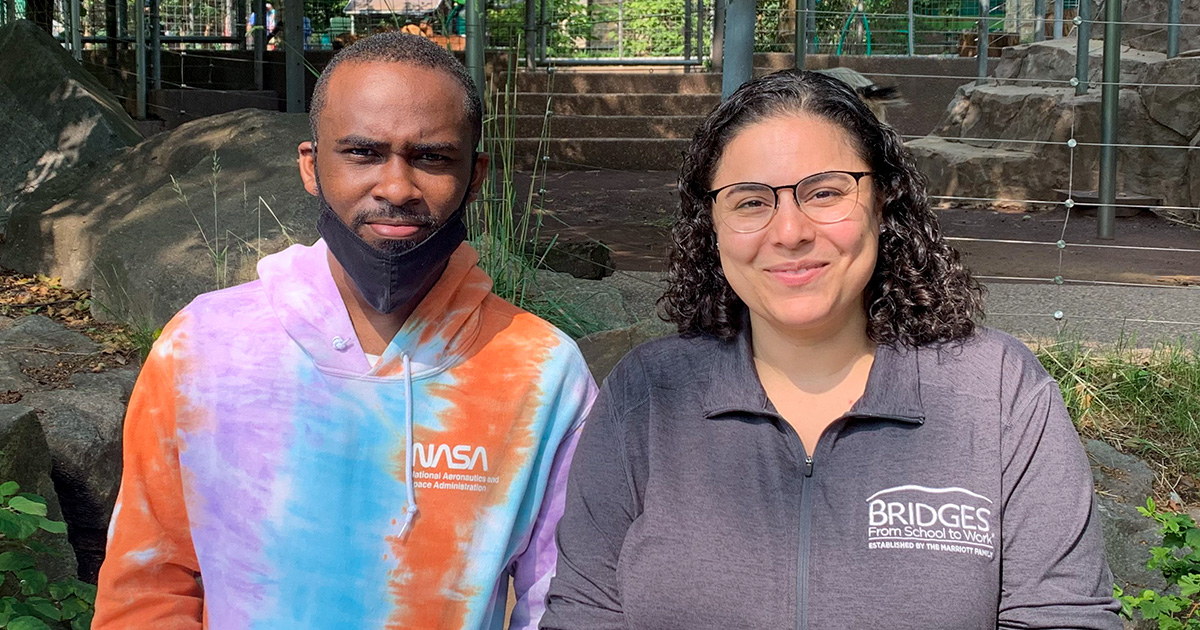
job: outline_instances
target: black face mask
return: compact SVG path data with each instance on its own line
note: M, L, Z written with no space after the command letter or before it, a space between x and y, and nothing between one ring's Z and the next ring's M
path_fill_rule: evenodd
M440 276L452 254L465 239L467 234L464 218L467 197L448 219L423 241L404 251L392 253L381 251L365 241L340 219L327 204L323 203L317 226L318 231L334 256L354 283L365 301L376 311L386 314L424 297L423 292L433 286L435 276Z

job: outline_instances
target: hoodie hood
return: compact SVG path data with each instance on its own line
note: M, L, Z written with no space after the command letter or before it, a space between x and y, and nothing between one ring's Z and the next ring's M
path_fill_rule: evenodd
M464 355L479 333L481 318L480 310L492 287L492 281L477 265L479 254L466 242L455 251L438 281L413 312L372 369L361 347L329 266L329 249L322 239L311 246L294 245L283 251L263 258L256 267L272 309L289 336L308 354L318 369L331 374L385 378L396 378L405 374L403 357L407 356L412 366L412 377L435 373L453 365Z

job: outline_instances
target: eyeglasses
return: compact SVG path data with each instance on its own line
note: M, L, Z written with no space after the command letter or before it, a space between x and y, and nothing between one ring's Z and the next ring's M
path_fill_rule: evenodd
M704 198L713 200L713 211L732 231L740 233L751 233L765 228L776 214L779 190L792 189L797 206L813 222L824 224L837 223L847 218L857 208L861 178L874 174L870 172L827 171L808 176L796 184L772 187L765 184L753 182L741 182L727 185L707 192Z

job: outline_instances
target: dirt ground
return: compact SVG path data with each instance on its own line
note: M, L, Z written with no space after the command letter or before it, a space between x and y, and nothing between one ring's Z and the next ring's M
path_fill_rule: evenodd
M1071 280L1181 285L1200 284L1200 252L1166 252L1153 250L1082 247L1097 244L1152 248L1200 249L1200 230L1148 213L1117 219L1114 241L1100 241L1096 236L1096 217L1077 207L1068 218L1066 209L1060 208L1028 213L972 208L953 208L938 210L944 234L952 239L973 272L984 277L1053 279L1056 275ZM564 241L598 240L610 248L614 268L627 271L656 271L665 269L672 213L678 205L674 172L569 171L549 173L545 179L545 214L543 237L555 233ZM1053 244L1062 239L1069 245L1061 251ZM1024 241L1040 244L1024 244L996 241Z

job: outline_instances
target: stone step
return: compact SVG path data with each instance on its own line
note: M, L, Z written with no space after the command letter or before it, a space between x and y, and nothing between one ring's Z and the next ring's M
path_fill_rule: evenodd
M721 90L721 73L673 73L646 71L638 72L578 72L557 70L551 73L543 71L520 73L516 75L515 91L526 93L536 92L562 94L638 93L709 94L719 94Z
M629 93L578 94L522 93L516 95L515 113L519 115L539 115L544 113L549 100L552 113L558 115L593 116L704 116L720 102L720 94Z
M602 138L578 138L574 139L552 139L547 141L548 169L553 170L662 170L677 171L689 141L684 139ZM533 167L539 141L535 139L520 139L515 141L514 152L517 157L517 169L528 170Z
M700 116L594 116L552 115L548 121L541 115L523 115L515 117L515 138L535 139L543 136L544 123L548 123L548 136L563 138L607 138L690 139L704 118Z

